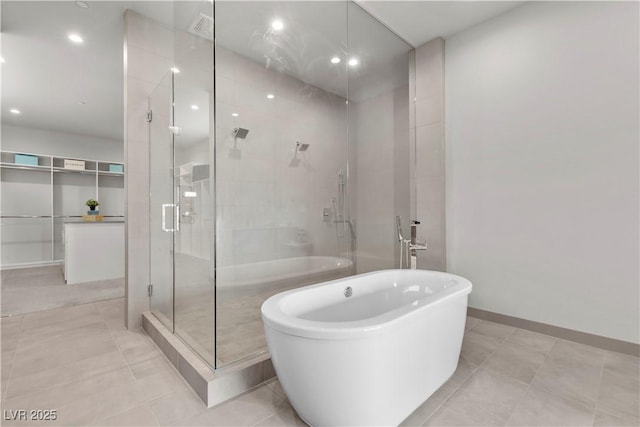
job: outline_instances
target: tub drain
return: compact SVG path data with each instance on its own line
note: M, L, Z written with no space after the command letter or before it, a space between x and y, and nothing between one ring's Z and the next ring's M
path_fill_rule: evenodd
M351 287L347 287L344 289L344 293L345 297L349 297L353 295L352 294L353 292Z

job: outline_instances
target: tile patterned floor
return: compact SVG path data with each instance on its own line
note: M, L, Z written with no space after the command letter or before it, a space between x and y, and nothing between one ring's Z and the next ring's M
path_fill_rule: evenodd
M1 389L3 411L22 409L58 409L58 419L54 422L24 422L4 420L1 425L128 426L172 425L177 426L304 426L290 406L277 380L268 383L212 409L206 408L145 334L125 330L122 324L123 300L119 299L1 319L2 368ZM458 370L447 383L406 419L403 425L454 426L639 426L639 359L469 317Z
M2 299L0 306L0 316L16 315L71 306L115 298L120 298L124 296L124 278L97 281L71 285L65 283L61 264L48 266L21 269L3 270L0 274L0 279Z

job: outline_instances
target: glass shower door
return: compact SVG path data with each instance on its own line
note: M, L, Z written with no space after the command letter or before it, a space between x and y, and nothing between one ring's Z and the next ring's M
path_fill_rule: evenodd
M155 316L169 329L173 332L174 292L174 232L177 227L176 207L174 191L174 136L170 129L173 115L172 108L173 75L169 71L149 97L150 121L149 125L150 191L150 280L151 287L150 298L150 307Z

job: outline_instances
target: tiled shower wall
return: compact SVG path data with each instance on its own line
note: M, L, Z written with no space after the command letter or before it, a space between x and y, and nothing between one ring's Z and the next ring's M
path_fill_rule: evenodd
M443 39L437 38L415 49L415 93L413 106L415 113L415 122L413 128L415 132L415 152L411 154L415 157L415 200L411 200L412 213L421 223L417 230L419 241L427 240L428 250L418 252L418 268L442 271L446 270L445 209L445 147L444 88L444 65L445 43Z
M341 255L348 247L348 233L341 238L337 237L332 198L338 199L338 174L342 171L346 183L348 151L347 136L347 107L345 99L283 74L270 70L259 64L218 46L216 50L216 138L216 155L218 246L217 260L219 266L257 262L271 259L310 255ZM237 127L249 129L246 139L234 140L233 129ZM297 141L310 145L307 151L295 154ZM328 223L323 221L323 208L329 208L331 212ZM268 99L266 94L274 94L274 99Z
M355 104L355 134L357 158L357 201L358 273L399 267L399 255L395 221L396 215L401 217L405 234L408 234L410 193L409 176L409 150L410 144L409 121L409 87L405 86Z

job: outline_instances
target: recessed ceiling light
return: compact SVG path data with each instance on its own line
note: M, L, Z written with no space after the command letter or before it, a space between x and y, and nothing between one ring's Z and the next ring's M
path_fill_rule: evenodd
M233 118L234 117L238 117L240 115L237 113L232 113Z
M77 44L79 44L83 43L83 38L79 35L74 33L70 33L68 36L69 40Z
M274 94L270 94L272 93L268 94L267 93L267 98L270 99L274 99L275 95L274 97Z
M17 109L13 108L9 110L11 111L10 112L13 114L21 114L21 111Z
M336 57L331 58L331 63L333 64L337 64L341 62L341 59L340 58L336 56Z
M348 63L351 66L357 66L359 63L358 59L354 58L351 58Z
M277 19L273 21L272 21L271 25L273 29L274 30L279 31L283 29L284 28L284 24L282 20Z
M180 70L176 67L171 67L171 71L175 74L181 73L180 72Z
M75 4L79 7L85 9L89 8L89 4L83 1L76 1Z
M194 110L199 110L199 106L195 105L191 105L191 109Z

